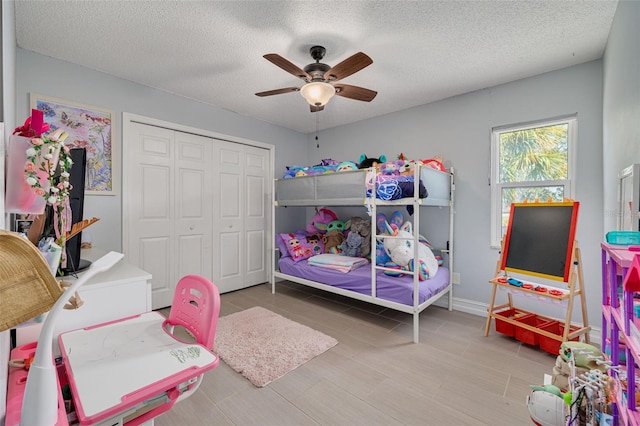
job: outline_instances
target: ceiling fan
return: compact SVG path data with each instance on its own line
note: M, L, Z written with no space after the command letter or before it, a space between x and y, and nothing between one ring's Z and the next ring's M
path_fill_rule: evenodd
M263 57L284 70L306 82L302 87L290 87L256 93L256 95L262 97L292 92L300 91L302 95L310 105L311 112L321 111L333 95L361 101L369 102L375 98L377 92L369 89L341 83L333 84L359 71L373 63L372 58L361 52L356 53L333 67L320 62L326 53L326 49L321 46L314 46L310 48L311 57L317 62L306 65L303 70L281 56L274 53L264 55Z

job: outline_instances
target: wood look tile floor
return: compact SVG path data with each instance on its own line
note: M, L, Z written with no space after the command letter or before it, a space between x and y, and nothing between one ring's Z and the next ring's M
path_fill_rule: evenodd
M334 337L339 341L338 345L263 388L257 388L221 361L218 367L207 373L199 390L191 397L176 404L171 411L155 419L155 426L247 425L531 425L525 400L530 384L542 384L543 374L551 374L556 357L496 332L493 324L489 337L484 337L485 318L436 306L429 307L420 315L420 344L412 343L412 316L296 284L284 282L278 284L276 294L272 294L270 283L222 295L220 317L255 306L261 306Z

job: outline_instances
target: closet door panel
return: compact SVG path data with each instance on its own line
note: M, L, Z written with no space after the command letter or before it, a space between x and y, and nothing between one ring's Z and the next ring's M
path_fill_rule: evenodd
M214 210L217 214L218 232L213 234L218 240L218 255L214 261L214 276L218 272L217 284L221 292L228 292L246 287L243 272L246 259L244 255L245 249L243 215L244 208L242 195L244 191L243 184L244 178L243 161L243 145L219 140L215 141L214 160L218 162L216 167L217 175L213 178L217 184L213 203L218 205Z
M245 277L247 285L254 285L268 281L269 275L266 259L268 259L267 234L269 227L270 197L269 164L268 160L269 154L267 150L255 147L245 146L245 203L244 220L246 240L246 254Z
M267 281L267 270L265 261L266 245L265 225L266 221L266 209L264 201L265 179L260 176L254 176L248 175L246 178L245 190L246 204L245 215L246 255L247 261L245 267L246 278L248 285L254 285Z
M174 205L175 201L173 188L174 174L173 162L174 140L173 132L168 130L134 123L126 151L131 165L128 169L125 210L126 220L125 232L128 242L125 253L129 262L151 273L153 308L170 306L173 295L174 282L175 248L173 242L175 238L174 221Z
M211 139L186 133L176 132L176 152L174 166L176 170L175 197L177 201L175 207L176 214L175 225L176 237L178 241L176 259L178 259L176 282L185 275L196 274L212 279L212 241L213 223L212 204L213 194L210 183L212 176L211 166L212 144Z
M241 241L241 234L238 232L222 232L220 235L221 250L225 253L225 261L219 264L220 272L219 282L223 283L224 291L231 291L241 287L235 287L242 285L242 276L240 267L242 258L240 253Z
M152 298L155 303L157 299L158 306L153 306L154 309L170 305L172 299L167 297L173 294L173 282L172 278L173 264L172 260L173 254L173 244L169 235L158 235L160 236L143 238L139 240L139 253L140 263L137 264L140 268L148 272L153 271L152 279ZM158 262L159 258L165 262Z

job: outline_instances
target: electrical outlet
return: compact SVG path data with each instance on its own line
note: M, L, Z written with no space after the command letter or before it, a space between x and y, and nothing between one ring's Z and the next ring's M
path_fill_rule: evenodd
M452 283L455 284L460 284L460 273L456 272L453 272L452 277Z

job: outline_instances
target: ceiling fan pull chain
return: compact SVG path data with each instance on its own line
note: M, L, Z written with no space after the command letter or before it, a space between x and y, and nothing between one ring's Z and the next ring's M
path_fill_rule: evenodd
M319 148L318 136L319 118L319 113L316 113L316 134L315 139L317 144L317 148Z

